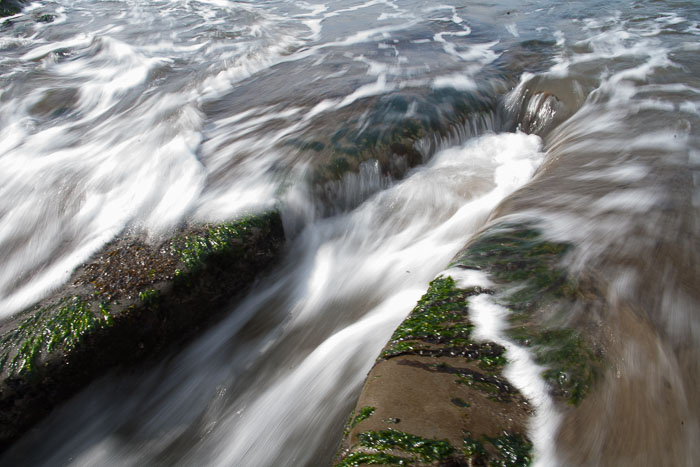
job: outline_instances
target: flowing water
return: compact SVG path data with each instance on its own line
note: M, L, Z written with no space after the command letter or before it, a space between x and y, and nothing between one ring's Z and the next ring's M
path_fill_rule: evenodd
M575 308L561 320L600 341L609 364L596 390L576 410L564 407L532 429L541 465L696 465L700 460L700 260L700 143L700 6L690 1L557 2L544 0L481 2L397 0L341 1L112 1L63 0L30 4L23 12L0 22L0 314L10 317L66 281L75 267L124 230L158 241L182 221L217 221L273 206L281 209L288 238L285 256L222 321L184 349L144 368L107 375L57 410L1 458L3 465L330 465L346 417L378 352L436 275L489 219L538 220L548 238L576 245L563 264L573 274L596 285L604 305L594 311ZM316 190L310 175L324 152L299 143L330 138L349 125L361 135L397 116L430 116L431 129L414 144L422 160L410 162L397 156L392 171L371 159ZM504 312L485 302L476 317ZM542 412L550 399L532 392Z

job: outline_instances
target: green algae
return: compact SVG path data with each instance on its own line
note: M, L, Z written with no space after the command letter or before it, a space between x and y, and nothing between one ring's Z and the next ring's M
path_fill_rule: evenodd
M30 373L35 369L40 357L60 347L70 351L78 346L87 334L96 329L112 326L113 318L110 309L112 305L118 305L116 298L127 293L137 295L141 305L131 305L125 311L129 311L141 306L156 309L162 300L160 292L156 289L148 286L151 282L172 279L173 275L167 275L147 264L142 271L132 267L122 270L124 252L144 255L145 248L137 244L132 248L126 247L113 250L101 257L99 262L86 266L84 276L79 277L73 284L95 289L90 295L66 298L42 308L37 306L27 311L24 320L0 338L0 371L7 370L11 373ZM247 217L234 222L206 227L203 232L175 239L160 254L169 257L171 253L176 254L186 267L184 272L175 272L176 279L188 276L207 265L222 253L229 253L239 246L236 239L244 239L260 229L267 233L279 214L274 211L266 214ZM112 280L121 280L126 276L126 285L111 286ZM155 261L151 252L140 258L146 261ZM105 277L109 277L109 284L104 284L96 280ZM173 259L173 270L177 261Z
M401 323L392 336L390 346L382 353L381 358L387 358L400 353L421 348L420 344L406 342L416 340L429 342L444 343L456 340L463 342L469 341L473 325L467 320L468 297L471 292L456 288L455 281L450 277L440 276L431 282L428 290L408 317Z
M0 340L4 351L0 359L0 372L6 369L11 373L32 373L36 368L40 355L48 353L60 347L70 350L77 347L83 340L86 334L96 329L110 326L112 322L107 305L100 305L97 316L92 310L90 302L78 296L59 301L55 306L30 311L29 316L14 329L6 334Z
M599 372L600 360L591 349L589 342L579 333L572 329L552 327L533 323L534 312L546 303L568 304L582 297L578 284L567 276L567 272L558 265L572 245L545 240L540 230L528 224L515 224L509 223L494 226L475 240L458 258L452 265L486 271L498 281L507 286L501 302L512 311L510 318L512 326L508 333L509 337L522 345L532 346L537 363L547 367L542 376L552 385L556 393L574 405L578 405L593 386Z
M497 280L512 287L505 299L505 304L516 313L529 313L533 309L546 301L572 299L580 297L579 285L567 276L567 272L559 266L560 261L571 248L571 244L548 241L543 238L541 231L527 224L512 224L508 223L494 226L483 234L464 251L451 265L486 271Z
M534 345L536 360L549 368L543 372L543 376L553 387L557 388L557 393L568 400L571 405L579 405L593 386L598 376L598 367L600 360L589 347L585 339L576 331L569 329L552 329L539 332L534 332L529 339Z
M367 419L374 413L376 409L375 407L365 406L358 411L358 415L354 419L350 427L353 428L359 423Z
M472 437L470 432L466 432L464 436L463 452L467 460L471 461L472 464L477 465L484 465L487 457L487 453L484 447L482 442Z
M393 429L378 431L367 431L363 432L358 435L359 440L362 447L373 449L378 451L397 450L416 455L421 461L428 462L437 461L449 457L455 450L447 440L432 440Z
M550 297L564 297L572 294L572 284L566 279L566 272L555 266L561 258L569 249L571 245L543 240L540 231L526 225L514 224L504 224L496 226L476 240L453 265L483 270L487 270L490 275L501 282L510 283L520 283L521 287L510 296L509 303L519 309L521 305L528 305L534 300L540 301Z
M0 0L0 17L9 16L19 13L21 10L21 1L6 1Z
M419 343L407 341L401 341L394 343L380 354L380 358L388 359L392 357L410 352L416 352L427 348L427 347Z
M347 437L352 427L352 423L355 411L352 409L349 414L344 424L343 433L343 437Z
M228 222L211 226L206 226L203 232L188 235L183 238L175 239L171 245L171 251L177 255L190 272L203 268L208 260L224 253L243 253L239 240L249 237L255 229L269 230L273 216L279 216L278 212L270 212L261 215L249 216L232 222ZM180 276L184 273L175 271L176 276Z
M370 111L367 121L360 122L357 118L343 123L347 126L333 132L331 137L324 142L313 139L309 142L295 141L291 143L303 149L311 149L317 152L324 152L327 162L316 167L311 176L311 181L318 186L330 180L340 180L345 173L357 170L362 162L373 159L378 160L384 171L390 171L393 156L408 157L410 166L417 164L423 159L414 144L427 133L425 123L417 119L406 117L404 113L395 112L391 107L402 98L394 96L392 102L386 103L381 99ZM398 105L406 107L408 103Z
M353 452L347 456L344 460L338 463L335 467L354 467L362 465L396 465L405 466L409 465L414 460L411 458L404 458L384 453L375 453Z
M111 306L108 302L102 301L101 301L99 305L99 311L103 320L104 320L106 325L108 326L113 324L113 320L112 316L110 312Z
M470 432L465 432L464 437L463 451L466 459L470 465L487 465L491 467L522 467L530 465L532 461L532 444L521 435L504 432L501 436L495 437L483 436L479 439L474 439Z
M511 398L501 390L498 384L480 379L475 378L473 375L467 374L463 375L459 375L455 382L477 390L487 395L487 398L496 402L510 402Z
M493 115L495 100L484 95L455 90L442 90L432 90L426 95L403 91L378 97L359 104L363 106L362 112L355 116L340 119L340 127L330 126L323 128L323 133L317 132L304 137L290 138L287 143L303 150L314 151L314 159L322 158L309 175L312 185L321 186L330 181L341 179L345 173L357 171L362 161L377 160L382 172L398 178L403 176L406 168L424 162L424 155L418 148L417 143L430 137L447 136L473 118L474 122L483 122L486 115ZM400 160L406 163L396 164Z
M42 23L50 23L54 21L56 17L54 15L50 14L43 14L36 17L36 21Z
M500 371L504 367L507 362L506 358L503 354L499 355L487 355L485 354L480 356L479 361L480 359L479 367L485 370L490 371Z
M343 174L349 171L351 166L347 159L344 157L335 157L330 163L325 166L325 170L334 178L337 179L341 178Z
M471 404L465 401L461 398L455 398L451 399L451 402L458 407L463 408L467 408L471 406Z
M453 278L440 276L431 282L428 290L411 313L396 329L388 346L381 354L380 358L388 359L400 355L413 354L431 356L465 356L469 361L478 359L480 368L493 373L501 370L506 363L505 348L491 343L474 343L471 339L472 324L468 318L468 300L470 296L488 292L478 288L458 289ZM427 344L441 344L440 348L429 347Z
M496 448L497 454L497 458L489 462L489 466L508 467L517 467L530 465L532 458L531 454L532 448L532 444L521 436L517 434L510 434L506 433L498 437L492 438L487 436L483 437L492 444Z
M200 235L193 234L185 237L181 244L173 247L173 249L179 256L182 262L191 270L201 267L209 257L222 252L230 248L230 240L240 237L241 233L236 224L224 224L209 228L204 234Z
M168 351L176 344L190 338L221 315L225 302L238 297L248 288L256 276L277 259L284 239L280 216L274 213L259 220L239 224L243 233L240 241L235 241L245 251L242 256L219 253L238 252L237 244L229 250L210 244L210 255L198 253L202 269L195 273L183 263L174 250L185 245L185 234L158 244L145 243L129 232L108 243L89 263L77 268L70 279L54 296L26 309L4 322L0 336L0 370L3 374L0 398L3 406L0 442L5 448L51 410L112 367L138 364L160 350ZM202 234L206 228L191 226L182 228L184 232ZM187 278L194 287L179 287L180 278ZM179 279L174 278L178 266L182 271ZM218 240L215 231L211 241Z
M157 307L161 299L159 290L152 289L147 289L139 293L139 298L145 306L150 308Z

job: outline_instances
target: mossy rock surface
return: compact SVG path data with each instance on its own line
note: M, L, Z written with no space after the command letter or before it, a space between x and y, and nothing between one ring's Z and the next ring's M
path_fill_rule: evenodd
M460 289L452 278L441 276L434 280L411 314L397 329L368 376L356 408L349 418L335 464L341 467L361 465L508 465L521 466L530 464L532 446L526 435L525 424L531 412L530 404L501 374L507 356L504 348L492 342L476 342L470 337L473 327L468 314L470 297L491 291L479 288Z
M563 404L578 405L593 388L604 362L588 337L562 319L574 304L586 301L597 293L574 281L561 265L572 245L547 240L535 223L500 223L490 227L472 241L456 257L450 268L477 269L488 274L494 284L487 289L478 287L462 288L449 276L441 276L434 280L409 316L399 325L369 373L355 409L350 417L336 459L337 466L372 465L427 465L512 466L529 465L533 459L531 441L527 438L526 425L533 412L528 402L501 374L508 357L504 348L494 342L478 342L472 339L473 325L469 318L469 298L484 293L510 310L509 338L521 345L530 347L538 363L545 367L542 377L550 383L553 393ZM541 318L539 312L545 308L553 311L546 319Z
M219 317L229 303L244 293L258 274L274 263L280 255L284 240L281 220L277 211L219 224L184 228L179 234L155 246L129 237L119 238L107 245L90 261L76 270L69 284L35 306L0 324L0 367L2 378L0 382L0 449L5 447L58 403L67 398L110 367L137 363L193 335Z
M473 93L446 88L442 89L402 91L377 97L367 98L332 113L310 132L288 140L287 144L295 147L309 155L311 170L309 175L312 186L323 193L325 185L342 179L345 174L358 171L361 163L376 159L383 174L399 179L410 168L424 162L426 147L456 131L468 123L475 128L498 111L498 101L494 93L477 92ZM421 150L419 142L425 143Z
M0 0L0 17L10 16L19 13L22 9L24 5L25 1L15 0Z
M555 322L567 322L567 313L577 301L585 301L587 296L595 295L570 277L560 265L564 256L571 248L570 244L547 241L535 224L523 223L501 223L491 227L479 236L458 255L452 265L485 271L498 283L499 301L511 311L509 337L521 345L531 347L537 362L548 369L541 375L549 382L555 395L560 399L572 405L579 405L593 387L601 372L602 358L588 337L576 329ZM546 307L555 311L547 322L537 317L537 312Z

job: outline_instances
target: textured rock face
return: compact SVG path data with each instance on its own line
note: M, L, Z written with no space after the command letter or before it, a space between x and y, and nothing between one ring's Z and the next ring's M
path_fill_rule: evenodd
M568 277L558 264L570 245L546 241L534 225L501 223L492 226L471 242L454 260L452 267L485 271L495 283L489 290L479 287L461 288L449 275L436 278L411 313L397 329L368 376L355 409L348 422L336 462L338 466L377 464L413 465L528 465L532 459L532 446L526 428L534 410L524 396L504 378L502 371L508 357L503 347L493 342L476 341L471 337L474 326L469 317L470 302L476 295L491 294L494 301L509 308L507 336L509 340L530 349L535 360L546 369L541 376L549 383L551 393L562 407L576 408L594 387L603 362L602 353L591 345L590 338L542 316L541 310L548 309L551 317L575 304L593 306L596 293Z
M358 204L367 194L366 189L347 189L355 175L368 171L382 178L401 179L409 169L424 162L446 141L454 138L455 143L468 137L507 126L497 93L505 89L495 89L466 92L448 89L422 90L407 89L387 95L367 98L329 113L324 120L297 137L288 140L286 144L299 150L300 157L308 161L309 168L308 179L314 193L324 205L344 209Z
M109 367L136 362L194 334L221 314L227 304L243 293L259 274L279 257L285 239L279 214L273 212L219 225L188 228L179 235L158 245L150 245L133 238L120 238L109 244L87 264L76 270L70 283L54 295L2 324L0 363L3 378L0 382L0 447L5 447L31 425L41 419L54 405L70 396Z
M504 379L501 373L505 361L504 348L492 342L476 342L470 337L473 327L468 314L470 297L489 292L479 288L459 289L450 276L436 279L410 315L398 328L368 376L357 406L347 426L337 465L344 466L377 463L407 465L484 465L495 462L499 465L525 465L529 464L531 444L525 434L525 424L531 410L529 404L517 390Z
M564 324L571 308L575 307L590 310L601 306L598 298L602 295L589 283L581 283L568 276L567 272L559 267L559 262L569 249L570 245L546 240L534 224L518 223L501 223L493 226L476 238L467 248L457 255L453 265L487 272L499 285L499 301L510 310L508 336L512 341L531 349L537 363L548 369L541 375L550 383L553 394L561 403L573 406L579 405L593 387L597 379L602 361L602 349L594 347L593 341L599 342Z

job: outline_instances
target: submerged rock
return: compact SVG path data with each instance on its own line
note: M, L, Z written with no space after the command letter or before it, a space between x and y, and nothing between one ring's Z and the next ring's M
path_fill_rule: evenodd
M383 181L402 179L411 168L423 163L445 145L455 144L473 136L499 129L506 123L497 97L504 89L486 89L466 92L445 88L426 90L402 90L390 94L362 99L350 105L331 111L313 129L288 140L286 144L298 149L309 162L309 184L323 204L342 209L346 209L356 205L369 194L382 188Z
M245 292L257 275L278 259L284 240L284 234L279 213L272 212L227 223L185 228L178 235L158 245L151 245L127 236L119 238L109 244L89 262L76 270L70 282L51 297L1 324L0 383L0 449L4 449L23 432L47 414L54 406L72 395L110 367L135 363L188 337L209 324L225 310L225 306Z
M594 385L600 372L601 361L599 349L595 349L589 338L576 330L576 326L566 325L568 312L576 303L580 306L591 306L599 293L591 289L591 284L582 284L569 277L559 264L561 259L569 249L571 245L546 240L539 229L528 223L500 223L493 226L476 238L454 259L453 266L486 271L499 285L499 301L510 310L508 336L512 341L532 349L536 362L548 369L542 375L551 386L553 394L562 401L575 406L581 403Z
M397 329L368 376L356 408L348 421L336 464L342 467L369 464L421 465L507 465L529 465L532 445L525 434L526 421L531 411L528 401L501 375L505 361L504 348L492 342L477 342L471 339L472 324L468 314L470 297L488 292L479 288L459 289L452 278L441 276L432 282L429 289L409 316Z
M527 429L529 419L534 413L529 402L501 373L509 358L501 344L472 340L473 325L469 318L470 298L490 293L495 301L510 309L507 335L511 341L531 349L536 362L547 369L542 374L558 404L571 408L578 406L597 382L602 363L601 352L594 349L589 338L571 327L563 326L560 314L575 302L586 303L597 295L569 277L559 264L571 245L546 240L536 226L526 223L501 223L493 225L472 241L456 257L450 268L475 269L487 273L493 282L492 288L471 287L462 290L450 276L441 276L434 280L415 308L396 330L367 377L356 407L348 421L336 462L337 466L377 464L410 465L529 465L534 456ZM542 316L546 307L550 314Z
M242 293L260 271L272 264L279 254L284 239L279 214L273 213L215 226L191 227L159 245L151 245L129 235L113 241L90 261L75 271L69 283L51 297L0 325L0 449L5 447L50 411L56 404L69 397L108 368L137 362L194 333L205 325L231 300ZM380 187L363 180L363 168L377 169L377 176L398 179L436 150L442 138L462 138L465 131L477 133L492 127L499 111L493 95L468 93L442 89L429 91L427 95L395 95L366 99L337 112L337 116L314 128L313 134L304 134L285 143L312 157L309 183L322 203L333 208L352 206L360 200L343 198L346 191L359 193L361 199ZM31 109L38 116L62 111L71 98L69 94L50 94ZM354 177L359 178L366 190L342 190ZM368 106L368 112L357 111L361 106Z
M0 17L9 16L19 13L21 11L24 2L20 0L0 0Z
M533 134L542 135L547 133L550 129L555 127L563 119L562 115L567 115L567 111L562 102L555 96L547 92L539 92L532 96L523 110L523 114L521 120L521 130L529 134Z

